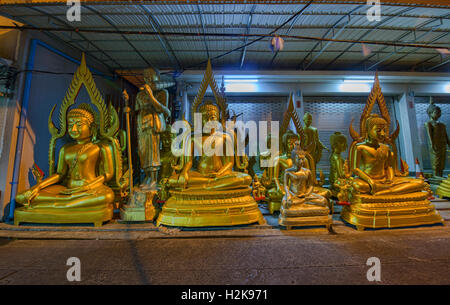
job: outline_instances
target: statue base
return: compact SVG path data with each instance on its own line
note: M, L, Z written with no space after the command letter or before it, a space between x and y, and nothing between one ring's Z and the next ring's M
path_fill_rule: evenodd
M332 215L329 215L330 211L327 207L323 207L310 204L301 204L303 205L294 206L289 208L281 207L280 211L280 215L278 221L279 225L284 226L289 230L293 227L318 226L326 226L329 231L333 230L332 229Z
M450 178L445 179L447 180L442 181L442 182L438 187L436 191L436 194L442 198L445 197L450 198Z
M331 215L333 213L334 209L332 201L330 200L332 193L331 191L325 188L318 186L314 186L313 188L313 192L322 196L326 198L328 202L328 206ZM282 196L280 197L276 197L272 199L269 200L268 205L269 213L272 214L277 211L280 211L281 208Z
M129 203L123 207L120 211L121 221L132 222L153 221L157 213L153 203L156 197L157 190L147 190L139 188L134 190L132 195L130 196Z
M265 224L266 222L256 202L252 196L249 188L218 191L194 190L183 190L179 191L175 190L170 191L171 196L164 205L157 219L157 226L164 225L168 226L191 227L222 226L232 226L256 223Z
M427 199L429 195L428 192L417 192L408 194L383 196L359 195L353 198L351 205L342 207L341 218L346 222L356 226L358 230L363 230L366 228L390 228L416 226L443 223L443 219L435 209L435 208Z
M17 208L14 213L14 224L18 225L21 223L49 223L66 224L71 223L75 224L82 223L92 223L97 227L102 226L103 222L110 221L113 217L113 205L108 205L107 207L99 209L71 209L45 208L27 208L25 207Z

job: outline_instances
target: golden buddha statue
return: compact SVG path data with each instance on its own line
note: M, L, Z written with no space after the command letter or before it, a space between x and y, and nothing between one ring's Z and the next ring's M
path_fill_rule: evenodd
M304 122L303 133L305 138L302 146L306 148L306 149L313 158L316 165L318 164L322 156L322 150L324 149L329 150L319 139L318 132L317 128L311 126L312 120L312 115L307 112L304 114L303 121Z
M272 215L276 211L280 210L282 198L285 195L283 183L282 183L284 175L285 170L292 167L292 163L291 154L295 146L299 141L298 135L294 133L289 129L282 137L282 149L281 154L275 157L274 160L272 183L273 187L267 190L267 195L270 200L269 205L269 211Z
M292 166L284 171L284 183L285 195L283 196L282 205L279 218L279 224L285 226L289 229L294 226L313 226L324 225L331 231L332 218L328 206L328 199L320 195L313 192L314 188L314 178L310 169L304 167L307 161L305 156L306 154L299 145L296 145L291 154Z
M346 136L339 132L336 132L330 136L330 141L332 152L329 159L330 163L330 173L329 178L330 188L334 197L336 197L340 190L340 179L345 178L349 178L347 173L348 169L347 161L342 158L341 153L346 151L348 146Z
M301 147L305 147L305 135L296 111L294 105L293 96L291 93L287 109L284 114L281 129L280 127L281 143L281 153L274 157L273 168L267 168L263 174L262 178L263 184L268 189L267 196L269 199L268 207L271 214L280 210L282 199L285 193L283 183L284 171L292 166L291 153L297 143L299 143ZM311 170L314 180L314 192L329 199L332 196L330 190L323 188L316 179L316 165L312 156L306 151L306 167ZM293 121L297 134L290 130L287 129L291 119ZM271 175L270 179L266 179L267 173ZM332 210L332 206L330 206L330 210Z
M446 160L447 146L450 146L450 141L447 134L446 129L446 125L439 121L441 114L441 109L433 103L430 97L430 104L427 109L427 113L430 119L429 121L425 123L425 127L428 138L428 145L430 153L433 172L433 176L430 180L436 184L438 184L444 179L443 174L445 167Z
M166 129L166 118L172 114L168 108L168 100L169 96L168 92L164 87L158 86L160 76L158 71L152 68L148 68L144 70L144 77L145 83L136 97L136 111L138 111L137 119L138 127L138 143L140 163L144 171L145 175L144 181L141 186L142 189L156 189L157 176L160 165L160 133Z
M332 152L330 156L330 189L333 197L337 197L340 202L340 197L348 197L348 192L352 185L347 182L351 174L349 170L348 160L344 160L341 155L341 153L347 151L347 137L340 132L336 132L330 136L330 140L331 148Z
M196 113L201 113L202 122L203 126L213 126L207 133L203 127L201 135L188 133L183 138L181 151L185 152L175 167L176 171L168 180L170 197L165 203L157 220L157 225L162 225L189 227L214 226L228 226L255 223L266 223L253 197L251 188L252 178L246 173L233 171L233 167L242 168L239 162L240 158L236 153L236 148L233 140L234 134L219 131L220 124L224 126L226 115L226 102L224 97L217 87L212 72L211 62L208 62L206 71L198 93L192 105L191 113L194 117ZM217 101L202 101L209 85ZM199 156L195 156L194 152L199 152ZM228 153L231 147L232 154Z
M126 187L121 179L121 163L119 141L112 136L117 134L118 126L117 114L112 106L108 110L94 84L83 55L82 62L75 75L61 107L60 114L62 125L59 130L54 126L51 120L54 107L49 118L49 128L52 135L51 146L54 145L55 139L63 137L67 132L73 141L62 146L59 152L56 173L50 166L50 175L31 188L18 194L14 200L23 206L16 209L14 219L16 225L22 222L51 223L93 223L97 226L112 218L115 193L112 188L114 184L122 188ZM98 115L89 104L82 104L78 107L67 111L70 105L74 104L74 100L83 82L85 84L93 103L100 110ZM52 154L50 156L50 164L54 163ZM55 150L51 147L50 152Z
M172 188L182 189L199 190L213 190L218 189L223 190L247 187L252 183L252 177L245 173L233 171L234 161L234 156L227 156L225 148L233 144L232 138L229 134L216 132L215 128L211 128L210 132L201 134L201 137L191 137L191 156L184 165L179 174L175 174L168 180ZM203 126L209 122L218 122L219 116L219 109L210 100L203 105L199 109L202 115L202 122ZM214 146L219 146L223 148L223 152L209 156L204 150L206 144L205 141L212 142ZM203 152L197 161L197 169L191 170L194 163L194 149L203 150Z
M161 164L158 182L160 184L163 179L168 179L173 175L174 171L173 165L176 161L176 157L172 154L171 148L172 142L174 138L174 135L168 127L161 135Z
M397 166L397 156L395 144L395 140L399 133L399 126L393 134L389 136L390 119L377 75L373 87L360 121L360 127L361 137L350 125L350 133L354 141L350 149L350 171L356 177L352 180L353 188L349 195L350 205L344 207L340 216L346 221L357 226L357 228L362 230L367 227L376 228L389 227L397 227L426 224L441 223L442 219L427 199L431 193L429 187L423 180L406 177L409 173L398 171ZM376 101L381 109L381 116L374 114L370 114Z

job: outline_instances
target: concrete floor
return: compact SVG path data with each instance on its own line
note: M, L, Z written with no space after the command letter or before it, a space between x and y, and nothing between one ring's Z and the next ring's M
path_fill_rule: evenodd
M24 226L16 227L0 223L0 284L74 284L66 279L66 273L69 268L66 264L68 257L78 257L81 261L81 284L259 284L376 284L367 280L366 274L370 267L366 265L368 257L379 257L381 265L381 284L450 284L450 230L448 202L438 204L441 215L445 214L445 225L401 229L357 231L339 221L335 214L334 228L337 234L328 234L325 229L317 228L290 231L275 229L270 226L249 226L226 230L184 231L165 229L159 231L151 224L128 225L115 223L100 228L88 227L44 227Z

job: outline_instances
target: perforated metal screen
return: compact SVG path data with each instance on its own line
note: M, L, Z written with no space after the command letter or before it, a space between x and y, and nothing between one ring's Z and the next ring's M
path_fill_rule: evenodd
M427 109L429 105L429 97L415 97L415 106L418 129L419 134L418 139L418 144L420 147L422 158L422 162L421 166L424 171L431 172L432 170L426 132L424 124L429 120ZM440 120L442 123L446 124L447 128L447 134L450 135L450 97L434 97L433 100L436 105L441 108L441 112L442 114ZM447 159L446 168L445 166L446 171L450 171L450 160Z

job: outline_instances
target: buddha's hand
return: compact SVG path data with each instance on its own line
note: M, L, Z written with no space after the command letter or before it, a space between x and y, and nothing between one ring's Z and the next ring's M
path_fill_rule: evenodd
M31 201L39 194L40 188L40 187L36 185L23 193L23 194L25 201L29 203Z
M153 97L153 92L151 88L148 84L145 84L144 87L146 91L149 95L151 97Z
M377 188L375 182L374 184L373 180L369 179L369 181L367 181L369 185L370 189L370 194L373 195L377 192Z
M184 189L185 187L186 189L187 183L187 182L189 178L187 173L180 173L179 177L178 178L178 183L177 181L178 186Z

